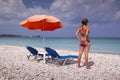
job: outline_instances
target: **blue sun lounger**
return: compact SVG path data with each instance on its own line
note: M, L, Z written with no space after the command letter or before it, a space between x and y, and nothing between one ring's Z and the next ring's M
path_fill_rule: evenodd
M31 56L35 56L34 59L38 58L36 57L39 56L43 57L43 55L45 53L41 53L39 52L34 48L30 46L26 46L27 49L31 54L27 56L28 60L30 57ZM45 56L49 56L49 54L45 54Z
M46 47L45 46L45 51L54 59L56 59L54 60L60 59L64 60L63 65L66 63L67 59L73 58L71 59L76 58L79 56L73 55L61 56L54 50L52 48Z

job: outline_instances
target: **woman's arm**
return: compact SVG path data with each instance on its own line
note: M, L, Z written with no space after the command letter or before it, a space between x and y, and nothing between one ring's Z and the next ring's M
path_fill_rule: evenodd
M89 41L89 35L90 27L87 27L86 34L85 33L86 37L86 39L89 43L90 39Z
M86 36L90 34L89 33L90 28L88 26L85 34Z
M79 28L77 29L75 34L78 40L80 40L79 35L79 30L80 32Z

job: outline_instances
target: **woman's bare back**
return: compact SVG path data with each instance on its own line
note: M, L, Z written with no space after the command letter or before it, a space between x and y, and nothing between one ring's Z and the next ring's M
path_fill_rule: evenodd
M81 33L80 39L81 41L85 41L90 42L89 37L89 27L84 25L79 28L80 35Z

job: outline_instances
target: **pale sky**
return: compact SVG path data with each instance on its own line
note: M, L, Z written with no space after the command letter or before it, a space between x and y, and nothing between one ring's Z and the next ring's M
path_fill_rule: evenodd
M49 37L75 37L75 32L77 28L81 25L81 19L85 17L89 19L89 21L88 25L89 25L91 29L90 34L91 37L120 37L120 0L0 0L0 34L9 34L24 35L33 36L37 35L42 36L42 31L38 30L32 31L27 29L20 26L19 23L31 16L36 15L40 15L44 14L54 16L60 19L64 27L55 31L45 32L45 35Z

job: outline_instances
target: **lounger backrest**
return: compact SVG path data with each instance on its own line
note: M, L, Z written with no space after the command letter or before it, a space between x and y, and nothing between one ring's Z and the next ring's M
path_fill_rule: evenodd
M59 58L60 56L56 51L48 47L45 47L45 49L48 53L49 54L53 57L56 58L56 57Z
M37 55L38 53L39 52L35 49L29 46L26 47L33 55Z

